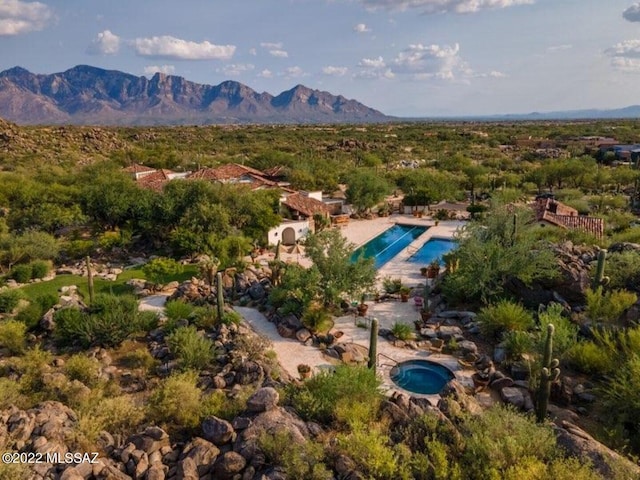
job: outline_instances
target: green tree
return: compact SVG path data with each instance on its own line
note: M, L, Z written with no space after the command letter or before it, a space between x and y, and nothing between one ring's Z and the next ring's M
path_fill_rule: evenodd
M373 172L368 170L359 170L350 175L347 179L348 187L346 191L347 200L360 212L367 211L382 201L389 192L390 187L387 181Z
M319 274L318 293L325 306L335 305L342 293L352 295L371 287L374 283L376 274L373 259L358 258L352 261L353 245L348 242L338 230L325 230L309 237L306 244L306 253L313 263L313 267Z
M169 276L182 272L183 268L181 264L170 258L159 257L150 261L143 266L143 271L148 278L157 284L165 283Z

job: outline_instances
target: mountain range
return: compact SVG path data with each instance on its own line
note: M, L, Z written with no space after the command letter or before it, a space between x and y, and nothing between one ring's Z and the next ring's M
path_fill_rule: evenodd
M0 117L21 124L153 125L248 123L349 123L384 122L394 119L354 100L298 85L275 96L265 92L259 93L239 82L226 81L214 86L190 82L182 77L157 73L150 79L112 70L107 70L81 64L64 72L45 75L32 73L19 66L0 72Z

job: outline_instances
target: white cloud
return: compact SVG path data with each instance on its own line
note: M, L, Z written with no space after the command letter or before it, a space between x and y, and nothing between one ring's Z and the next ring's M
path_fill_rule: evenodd
M640 3L635 3L629 7L624 11L622 15L625 20L632 22L640 22Z
M535 0L359 0L365 7L373 9L403 10L412 9L416 9L429 14L453 12L456 13L471 13L486 9L496 9L505 8L517 5L533 4Z
M233 45L216 45L206 41L199 43L176 38L171 36L166 35L146 38L138 38L132 41L132 45L134 49L139 56L154 58L163 58L179 60L209 60L213 59L228 60L234 55L236 47Z
M283 47L283 43L281 42L261 42L260 45L263 48L269 50L275 50L282 49Z
M230 64L226 65L220 69L217 69L218 72L221 72L228 76L239 76L243 74L251 71L255 69L255 66L252 64Z
M257 51L256 48L250 48L248 52L250 55L255 56L257 55Z
M547 50L549 52L555 52L569 50L573 48L573 45L569 44L563 44L559 45L556 45L548 47Z
M358 78L371 79L391 79L395 77L395 75L392 70L388 68L382 56L373 59L363 58L357 65L362 69L357 73L354 76Z
M346 67L328 66L322 68L322 72L324 75L331 76L343 76L347 74L348 72L348 68Z
M114 34L109 30L105 30L102 32L98 33L96 37L86 51L93 55L113 55L119 52L120 45L120 37Z
M144 75L153 75L158 72L163 74L172 75L175 71L175 66L171 65L165 65L167 64L158 66L156 65L148 66L144 67Z
M612 67L620 71L630 73L640 72L640 40L638 39L622 41L603 52L611 58L611 63Z
M275 57L280 58L288 58L288 52L284 50L279 50L275 49L277 50L269 50L269 54Z
M461 74L470 74L472 73L467 65L459 55L460 48L458 43L451 46L447 45L442 46L433 44L431 45L413 44L398 54L393 63L395 72L400 73L410 73L419 75L419 78L428 78L433 77L441 79L452 80L456 78Z
M285 77L290 78L297 78L301 77L306 76L306 75L302 68L298 66L294 66L286 69L284 73Z
M258 77L267 78L272 78L273 76L273 72L267 69L263 69L258 75Z
M377 57L379 58L372 59L364 58L359 62L358 66L364 67L367 68L384 68L386 65L385 61L384 61L382 56Z
M33 31L42 30L53 15L51 8L44 4L39 2L24 2L20 0L0 0L0 36L11 36L23 34Z
M364 33L371 32L371 30L367 25L363 23L359 23L353 27L353 31L357 33Z

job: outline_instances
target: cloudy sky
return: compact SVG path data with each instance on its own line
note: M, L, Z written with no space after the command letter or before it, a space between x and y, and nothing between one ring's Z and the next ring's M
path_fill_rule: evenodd
M156 71L179 75L200 83L217 84L230 78L258 90L277 94L299 83L356 99L387 114L407 116L472 115L593 108L616 108L640 103L640 4L627 0L67 0L0 0L0 71L18 65L36 73L60 72L81 63L150 77Z

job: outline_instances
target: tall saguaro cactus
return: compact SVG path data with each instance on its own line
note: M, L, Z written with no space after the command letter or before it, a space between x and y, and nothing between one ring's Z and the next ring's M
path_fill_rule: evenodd
M513 228L512 233L511 244L513 247L516 243L518 234L518 215L517 213L513 215Z
M596 290L598 287L605 286L610 282L610 278L604 275L607 253L607 249L601 249L598 253L596 274L593 281L592 286L592 290Z
M218 321L221 322L223 318L224 310L224 295L223 290L222 273L218 272L216 275L217 285L217 305Z
M88 255L85 260L86 262L87 273L87 277L89 296L89 300L92 305L95 299L94 282L93 274L90 257Z
M553 336L555 328L553 324L548 324L542 365L543 367L541 371L536 410L536 418L539 423L543 422L546 418L551 388L551 384L558 379L560 374L559 363L558 359L552 359L553 340Z
M369 347L369 353L368 368L373 370L375 375L376 369L377 345L379 326L378 318L373 318L371 322L371 327Z

